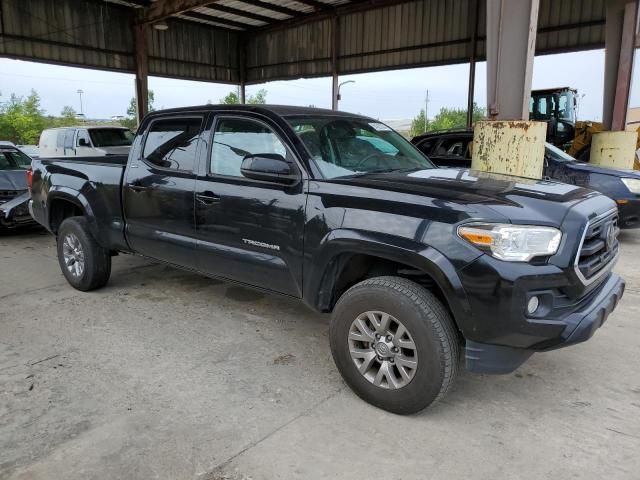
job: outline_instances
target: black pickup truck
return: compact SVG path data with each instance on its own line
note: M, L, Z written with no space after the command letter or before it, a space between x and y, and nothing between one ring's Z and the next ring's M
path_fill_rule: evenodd
M510 373L535 352L546 351L588 340L613 310L624 293L624 281L611 271L619 253L616 204L607 197L579 186L435 167L423 154L385 124L363 116L315 109L278 106L206 106L153 112L143 120L128 158L36 159L29 177L32 216L57 237L59 263L68 283L80 290L98 289L109 280L112 255L119 252L138 254L192 271L300 299L319 312L331 312L330 345L336 365L351 388L366 401L395 413L417 412L446 394L463 360L468 371Z

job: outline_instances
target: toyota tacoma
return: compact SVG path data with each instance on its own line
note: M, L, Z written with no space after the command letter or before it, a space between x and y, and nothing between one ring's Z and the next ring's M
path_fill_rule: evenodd
M619 253L616 203L604 195L579 186L457 169L440 169L410 143L383 123L358 115L316 109L279 106L206 106L152 112L143 120L128 157L34 159L28 178L31 194L30 208L34 218L56 236L61 271L72 286L85 292L107 284L113 254L134 253L195 272L302 300L315 311L331 313L330 346L337 368L354 392L373 405L402 415L417 412L445 395L460 368L487 373L512 373L532 354L584 342L602 325L623 295L625 282L612 270Z

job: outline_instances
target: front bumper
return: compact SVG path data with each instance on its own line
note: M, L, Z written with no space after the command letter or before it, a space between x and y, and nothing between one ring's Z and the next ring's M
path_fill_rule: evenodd
M30 196L29 192L25 192L24 194L20 195L1 205L0 206L0 227L9 228L15 228L20 226L35 225L36 223L30 213L29 204Z
M608 317L613 311L622 297L625 289L625 282L616 273L611 273L606 280L599 285L597 289L589 294L587 302L580 302L580 306L560 319L553 320L535 321L541 327L560 327L559 334L525 348L519 348L506 345L490 344L471 340L467 340L465 351L466 368L470 371L482 373L509 373L516 369L534 353L556 349L583 342L591 338L597 329L602 326Z

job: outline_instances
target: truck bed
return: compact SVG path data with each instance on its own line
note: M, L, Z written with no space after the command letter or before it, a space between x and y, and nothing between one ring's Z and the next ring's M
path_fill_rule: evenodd
M106 156L76 156L54 157L39 157L38 159L44 162L47 161L66 161L90 164L98 164L113 165L126 166L128 158L128 155L110 155Z
M128 156L124 155L112 155L114 156L64 157L38 158L33 160L32 168L45 178L33 178L36 184L48 186L46 188L36 187L37 194L32 193L34 218L49 228L55 228L55 225L50 225L51 212L42 211L45 204L55 209L57 202L64 201L73 203L85 210L92 209L85 215L89 218L97 240L102 246L125 250L129 249L124 234L124 222L122 214L121 186Z

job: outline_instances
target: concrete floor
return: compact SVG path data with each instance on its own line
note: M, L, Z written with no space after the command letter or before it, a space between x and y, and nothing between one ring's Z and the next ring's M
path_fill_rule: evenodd
M40 232L0 236L0 479L156 479L350 479L376 477L393 480L478 478L541 479L576 478L638 479L640 468L640 232L622 232L623 254L617 269L629 282L625 298L604 327L586 344L535 356L514 374L505 376L461 374L453 390L439 405L413 417L399 417L380 411L359 400L343 383L331 360L327 336L327 317L309 312L302 304L211 280L127 256L116 257L110 285L98 292L80 293L67 285L58 269L53 238Z

